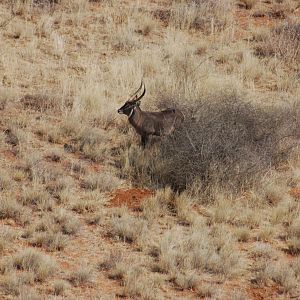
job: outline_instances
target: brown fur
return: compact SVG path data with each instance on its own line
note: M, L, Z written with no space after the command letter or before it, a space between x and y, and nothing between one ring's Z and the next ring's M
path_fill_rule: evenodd
M138 106L134 108L132 115L128 119L131 125L135 128L136 132L140 135L143 146L145 146L147 142L150 135L161 136L170 134L183 122L184 118L183 114L179 110L173 109L169 109L159 112L152 112L142 111Z
M136 93L144 86L144 90L141 96L133 95L133 100L129 100L117 111L121 114L126 114L130 123L135 129L137 133L141 136L141 141L143 146L145 146L148 140L151 135L159 136L168 135L172 133L184 120L184 116L180 110L175 109L171 108L158 112L152 112L142 111L139 106L139 100L144 96L146 91L145 87L142 82L139 89Z

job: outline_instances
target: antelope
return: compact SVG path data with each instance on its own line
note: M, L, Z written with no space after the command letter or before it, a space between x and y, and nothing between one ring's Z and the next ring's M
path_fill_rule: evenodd
M169 108L160 112L156 112L142 111L140 107L141 100L144 96L146 92L145 84L142 81L140 86L136 92L130 96L130 97L121 108L118 109L117 113L127 115L129 123L133 126L135 130L141 137L141 143L144 149L149 139L149 136L153 135L156 136L162 136L169 135L182 123L184 119L184 115L180 110L173 108ZM142 93L139 97L138 94L142 89Z

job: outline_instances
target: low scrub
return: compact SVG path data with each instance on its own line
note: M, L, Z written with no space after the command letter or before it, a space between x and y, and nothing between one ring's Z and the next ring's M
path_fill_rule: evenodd
M111 223L111 231L110 233L111 235L121 239L125 242L131 243L137 241L139 241L141 238L145 233L147 229L147 223L146 221L139 218L136 218L130 215L127 210L123 210L120 215L113 216Z
M27 249L15 254L11 258L4 260L0 268L3 274L13 269L33 272L35 281L44 281L48 277L53 274L56 268L56 263L48 256L42 253L32 249Z
M18 203L15 199L13 194L2 194L0 198L0 220L5 219L9 219L9 218L13 219L18 223L23 224L27 222L29 214L29 210Z
M66 245L67 241L63 234L59 233L49 232L39 232L35 234L35 236L31 239L30 244L33 246L39 247L43 247L50 251L59 251L64 249Z
M270 34L265 36L262 40L256 47L256 54L263 57L266 56L274 56L279 57L296 69L299 67L300 57L300 23L294 23L290 23L276 27L271 30Z
M64 296L66 292L69 288L70 287L68 282L64 280L58 280L58 279L54 281L52 287L53 294L56 296Z
M164 138L158 146L153 146L143 151L133 146L125 150L125 154L121 158L121 163L123 175L128 176L139 183L157 188L161 187L170 186L175 190L180 191L196 186L203 191L211 192L223 188L236 192L249 187L259 182L262 175L284 162L289 158L293 150L298 146L299 130L299 110L298 105L291 104L279 105L262 105L244 100L234 93L220 98L198 100L188 104L184 110L185 120L183 127L170 137Z
M226 0L222 0L218 1L210 0L209 1L205 0L191 0L189 1L174 1L174 2L171 8L170 19L170 24L179 29L188 30L200 30L206 33L214 33L214 31L223 29L230 23L231 17L232 5L230 1Z
M229 187L233 190L246 186L254 182L269 169L278 165L287 159L298 142L298 134L299 126L298 119L299 109L292 106L268 106L264 107L250 103L233 96L227 99L206 101L200 101L186 111L186 121L183 129L163 143L161 154L169 171L165 179L167 184L181 190L192 184L196 179L207 188L215 185Z
M224 229L220 227L210 231L205 224L198 224L189 230L188 235L181 226L174 227L170 230L164 233L158 244L153 246L152 255L157 257L157 262L153 267L153 271L169 274L175 274L178 281L180 279L177 275L181 273L186 274L188 272L204 272L217 274L226 279L231 278L240 274L242 263L241 254L232 247L233 240L232 236L226 233ZM187 288L191 288L188 284L186 282ZM201 237L199 234L201 231Z
M69 281L75 286L81 285L84 284L92 283L93 273L93 271L91 267L85 264L83 264L81 265L69 275Z

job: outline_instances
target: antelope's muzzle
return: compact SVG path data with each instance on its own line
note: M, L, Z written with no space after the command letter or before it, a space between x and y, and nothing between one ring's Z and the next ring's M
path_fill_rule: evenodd
M122 109L118 109L117 111L119 114L123 114L123 110Z

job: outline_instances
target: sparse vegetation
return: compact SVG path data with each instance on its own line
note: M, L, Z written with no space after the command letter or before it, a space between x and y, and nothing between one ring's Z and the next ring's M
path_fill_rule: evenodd
M299 65L300 57L300 53L299 49L300 43L300 23L296 22L291 22L286 24L275 27L271 30L270 34L266 35L262 40L256 47L256 53L261 56L274 56L281 57L285 63L297 70Z
M53 284L53 294L57 296L63 296L66 292L66 291L69 287L69 286L68 282L67 282L63 280L56 280Z
M181 227L175 227L171 230L165 233L157 249L158 257L158 261L155 269L160 272L167 273L171 272L176 274L185 271L196 270L200 270L217 274L227 277L230 277L239 272L240 264L240 259L238 253L233 250L231 246L231 237L222 235L222 234L226 233L220 229L216 229L212 232L209 232L208 228L202 225L192 228L186 238ZM196 233L200 230L202 233L201 237Z
M259 0L243 0L239 1L241 3L239 4L243 6L247 9L251 9L254 8L254 7L258 1Z
M107 172L99 175L98 174L87 176L85 178L82 183L82 187L89 190L94 190L98 189L101 192L108 192L119 186L120 180L119 180L112 174Z
M225 28L232 19L232 6L231 2L226 0L217 1L204 1L200 0L196 1L190 0L192 1L175 1L171 8L170 24L182 30L188 29L201 30L207 33L214 33L215 30L221 30Z
M159 287L159 282L151 277L147 276L147 275L141 267L128 268L124 276L124 288L123 295L131 297L138 297L141 299L160 299L160 295L157 288Z
M27 249L18 253L17 253L8 259L2 262L1 266L1 270L7 273L11 269L15 269L33 272L34 276L34 280L39 281L44 281L48 277L54 272L56 268L56 264L50 257L31 249Z
M33 246L38 247L42 247L50 251L59 251L63 250L66 246L68 242L68 236L71 235L77 234L80 228L80 224L76 217L62 209L61 209L51 214L45 214L42 220L34 225L30 224L23 233L21 237L28 239L29 243Z
M28 216L29 211L22 207L15 199L13 194L2 194L0 197L0 219L13 218L16 222L21 223L26 223Z
M256 279L260 284L269 280L271 280L275 282L281 286L282 292L286 293L290 293L296 288L297 284L297 280L295 274L293 270L288 264L280 262L278 262L274 264L269 264L262 262L260 262Z
M69 281L74 285L76 286L81 284L85 284L92 283L93 273L93 271L91 267L83 264L84 265L79 266L79 268L71 273L69 277Z
M38 232L31 238L30 243L33 246L40 247L44 247L49 250L51 251L55 251L55 250L59 251L64 249L66 245L66 239L61 233L45 232Z
M198 286L196 292L197 290L197 294L199 297L212 298L217 292L216 287L212 285L205 284L200 286Z
M122 297L137 299L192 299L196 298L231 299L297 299L300 288L300 230L299 91L299 0L240 0L113 1L81 0L5 0L0 2L0 158L0 298L26 300L51 298L86 299L111 299ZM180 109L185 115L184 125L171 136L151 138L145 150L140 147L139 138L124 116L118 115L117 110L139 83L143 78L147 91L140 104L144 111L157 111L172 107Z
M298 110L293 106L289 109L285 107L273 107L259 108L236 98L238 96L233 94L227 100L223 94L222 101L210 99L197 101L194 107L190 103L190 113L186 112L185 130L179 132L161 145L161 152L156 153L155 159L151 158L154 152L146 152L143 156L143 160L139 161L139 156L135 155L129 157L129 161L134 177L144 185L147 181L150 186L162 186L169 185L180 191L192 186L197 181L209 192L217 187L225 188L225 186L233 191L239 191L239 187L250 186L271 167L277 166L288 158L292 149L297 145L298 119L296 115ZM292 124L288 116L294 115L295 123ZM281 144L286 139L285 145ZM158 158L159 162L154 160Z
M36 207L41 210L51 210L52 206L52 201L49 194L47 192L43 190L43 187L38 185L34 185L33 187L27 188L24 189L23 194L21 199L21 203L24 205L32 205Z
M119 238L125 242L129 242L129 243L137 241L140 238L144 235L147 227L147 223L144 220L131 216L127 210L123 210L125 211L120 211L120 214L117 214L112 218L111 223L111 234Z

